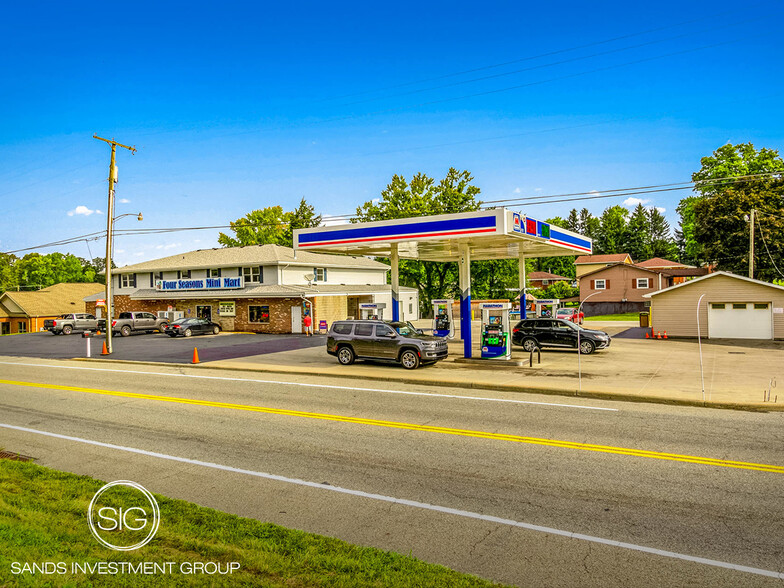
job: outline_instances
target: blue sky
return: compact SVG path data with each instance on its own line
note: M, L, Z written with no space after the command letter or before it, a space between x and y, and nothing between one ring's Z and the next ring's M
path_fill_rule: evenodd
M0 196L5 204L0 251L11 251L105 229L109 147L91 138L93 133L138 147L136 156L119 149L116 214L143 212L145 221L123 218L117 228L222 225L253 209L279 204L290 210L303 196L324 215L345 214L380 194L394 173L409 177L419 171L440 179L450 166L472 172L485 200L610 189L688 181L702 158L729 140L780 149L784 146L780 29L782 2L663 2L537 3L399 2L378 7L370 3L122 3L17 3L5 7L0 29ZM122 265L193 249L217 246L217 230L118 237L115 260ZM606 198L593 201L516 207L535 217L565 216L573 206L586 206L595 214L625 198ZM676 204L684 192L651 195L648 205L662 207L674 228ZM37 251L68 251L84 257L103 255L103 240Z

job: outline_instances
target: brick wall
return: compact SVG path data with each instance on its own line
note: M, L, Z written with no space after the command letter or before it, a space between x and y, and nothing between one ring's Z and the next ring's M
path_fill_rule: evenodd
M234 320L235 330L242 331L264 333L291 333L291 307L302 306L302 298L276 298L274 299L237 299L236 304L236 316ZM250 323L248 307L257 305L268 305L270 310L270 323Z
M327 321L328 328L335 320L346 320L348 312L348 300L346 296L326 296L324 297L316 297L312 299L314 306L314 319L313 324L314 332L319 330L319 321L323 320Z

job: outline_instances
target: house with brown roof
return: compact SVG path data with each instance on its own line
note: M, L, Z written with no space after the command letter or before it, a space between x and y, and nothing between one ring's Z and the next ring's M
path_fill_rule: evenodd
M600 315L644 311L646 300L643 296L669 287L671 283L670 276L663 272L641 267L622 261L605 266L583 275L580 281L580 301L584 302L583 309L586 317Z
M565 282L570 283L573 281L571 278L548 272L529 272L526 277L529 287L538 288L546 288L558 282Z
M586 255L580 256L575 259L576 275L578 280L584 275L616 263L634 264L631 256L627 253L616 254Z
M43 328L44 320L57 317L67 313L86 313L86 304L83 298L102 292L106 286L98 283L60 283L35 291L7 291L0 295L0 334L35 332Z
M656 257L634 264L640 267L644 267L650 269L662 269L660 270L693 268L696 267L658 257Z

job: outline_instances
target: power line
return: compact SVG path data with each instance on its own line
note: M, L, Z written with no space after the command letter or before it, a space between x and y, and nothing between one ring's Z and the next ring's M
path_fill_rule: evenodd
M777 273L783 277L784 277L784 273L779 269L775 262L773 257L770 252L763 232L758 218L757 221L757 225L760 231L766 251L767 252L771 262Z

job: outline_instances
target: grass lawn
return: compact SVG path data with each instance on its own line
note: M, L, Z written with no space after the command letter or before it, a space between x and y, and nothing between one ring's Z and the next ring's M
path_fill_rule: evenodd
M630 312L626 313L607 315L600 315L588 317L585 317L584 321L638 321L640 312Z
M161 522L157 535L149 544L134 551L115 551L98 544L88 528L87 510L92 497L104 482L46 468L30 463L0 459L0 586L179 586L183 585L308 587L313 586L375 586L380 588L403 586L485 587L499 585L395 553L354 545L335 539L294 530L201 507L185 501L155 495L160 508ZM172 573L149 575L131 573L112 575L81 573L71 575L71 562L131 562L135 564L146 562L176 562ZM229 562L238 562L241 568L230 575L182 574L180 562L220 562L225 570ZM63 574L13 573L12 562L26 563L65 562L68 571Z

